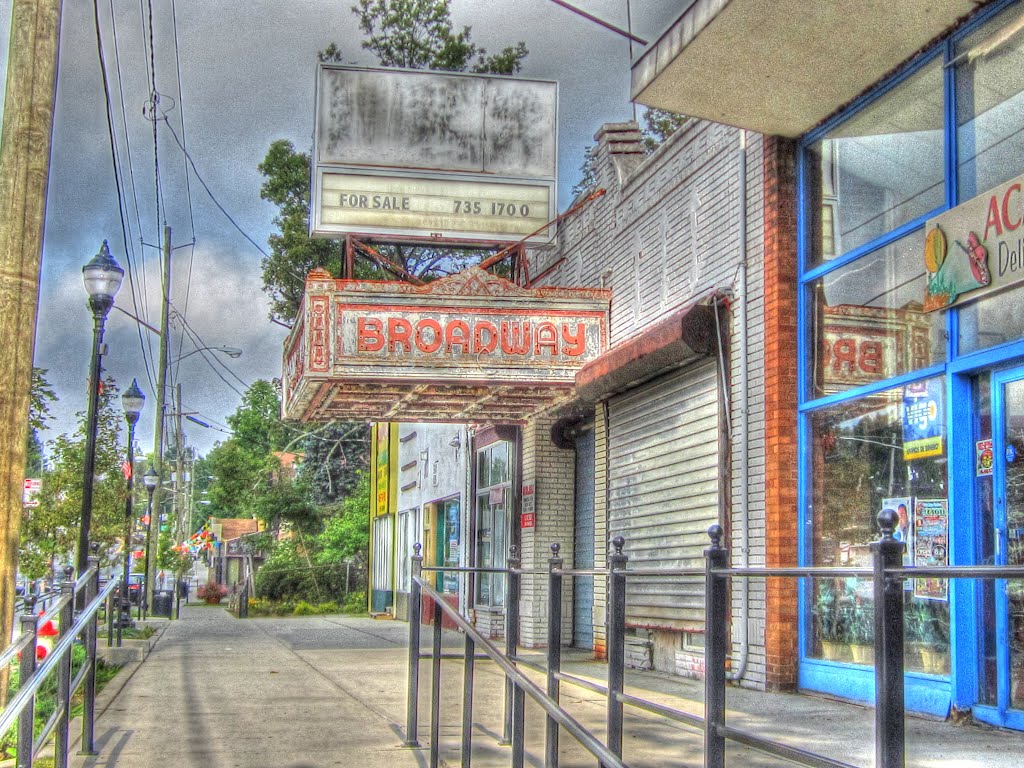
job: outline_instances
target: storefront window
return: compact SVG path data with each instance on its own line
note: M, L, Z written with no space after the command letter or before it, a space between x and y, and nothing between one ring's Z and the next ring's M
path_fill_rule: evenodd
M483 568L502 568L506 567L511 482L510 442L502 441L480 450L477 454L476 533L477 537L476 566ZM481 574L476 579L476 604L498 607L504 604L505 579L503 574Z
M819 264L870 242L895 228L943 205L944 197L943 69L938 58L818 141L809 146L806 157L810 225L808 263Z
M945 423L944 377L936 377L818 410L811 416L812 458L809 516L813 565L866 567L871 565L870 543L879 537L876 516L883 507L898 511L901 520L895 536L907 544L906 564L944 565L948 544L947 439ZM871 581L838 578L816 581L809 601L812 631L808 639L808 653L812 657L856 663L871 663L866 647L873 642L873 598ZM940 580L913 580L906 584L907 669L936 674L949 674L949 611L948 582Z
M1024 312L1007 310L1011 307L1020 307L1024 301L1024 287L1019 287L974 301L961 307L959 311L959 354L966 354L1024 338Z
M1024 14L1018 4L1005 11L957 44L955 54L958 62L955 75L959 197L963 202L1024 172L1024 71L1020 59L1024 51Z
M812 399L924 368L944 359L944 317L942 313L925 314L922 310L926 281L922 254L924 233L918 231L830 273L809 285L812 341L808 369L811 379L809 389Z

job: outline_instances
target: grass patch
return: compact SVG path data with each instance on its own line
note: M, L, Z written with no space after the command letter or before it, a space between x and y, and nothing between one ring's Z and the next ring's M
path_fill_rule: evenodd
M57 703L56 697L57 681L56 674L52 674L43 684L35 699L34 735L38 735L55 710ZM122 667L110 664L97 657L96 662L96 689L97 695L117 674ZM17 756L17 723L0 739L0 760ZM83 645L77 644L72 647L72 679L77 674L86 659L86 651ZM8 700L16 694L20 686L20 670L16 661L10 665L10 678L8 686ZM74 718L82 714L84 710L83 692L81 688L72 697L70 717ZM40 768L54 765L52 760L39 759L32 763Z
M250 617L289 616L308 616L343 613L348 614L365 614L365 592L349 594L343 605L334 600L314 603L304 600L271 600L264 598L253 598L249 600L248 608Z
M140 628L126 628L122 629L122 638L126 639L143 640L151 638L157 631L151 626L147 625Z

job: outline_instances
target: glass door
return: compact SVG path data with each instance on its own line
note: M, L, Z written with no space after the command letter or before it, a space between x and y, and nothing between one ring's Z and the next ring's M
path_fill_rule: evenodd
M1024 566L1024 366L993 373L991 392L992 426L991 467L993 484L992 503L992 561L998 565ZM994 651L994 674L990 683L990 695L995 692L996 724L1024 729L1024 580L997 580L986 591L991 598L985 612L994 620L986 623L986 634L995 634L985 639L985 646Z

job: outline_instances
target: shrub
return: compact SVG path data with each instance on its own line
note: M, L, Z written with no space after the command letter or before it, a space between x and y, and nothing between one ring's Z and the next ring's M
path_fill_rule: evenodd
M349 593L346 597L341 611L346 614L365 614L367 611L367 597L364 591Z
M200 599L217 598L222 598L226 596L228 592L227 587L212 581L200 586L197 591L197 595Z

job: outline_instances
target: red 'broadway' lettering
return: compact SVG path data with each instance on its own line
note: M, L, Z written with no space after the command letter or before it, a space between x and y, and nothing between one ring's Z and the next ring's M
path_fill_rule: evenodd
M586 351L586 325L582 322L534 322L527 320L503 320L497 323L488 320L456 319L443 322L428 317L413 321L400 317L390 317L385 320L373 317L358 317L357 322L357 353L412 354L489 355L500 351L502 355L520 357L528 356L557 358L562 356L579 357Z

